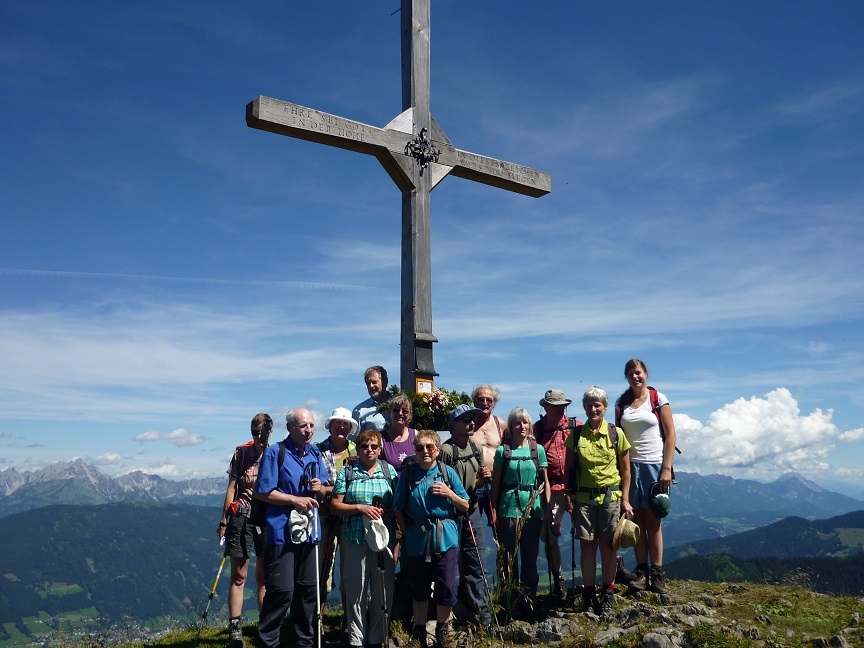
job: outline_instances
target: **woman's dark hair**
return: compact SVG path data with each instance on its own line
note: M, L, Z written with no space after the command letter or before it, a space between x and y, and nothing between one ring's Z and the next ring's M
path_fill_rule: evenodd
M267 413L259 413L252 419L251 426L251 431L254 433L261 433L265 431L265 427L268 433L272 432L273 426L272 418Z

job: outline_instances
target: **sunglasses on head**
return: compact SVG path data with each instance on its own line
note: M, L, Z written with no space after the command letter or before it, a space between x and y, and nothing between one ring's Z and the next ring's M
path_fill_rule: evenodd
M438 447L433 443L429 443L425 444L421 443L414 444L415 452L423 452L424 450L431 453L434 450Z
M364 450L368 449L375 450L379 449L379 445L374 443L364 443L360 445L360 448Z

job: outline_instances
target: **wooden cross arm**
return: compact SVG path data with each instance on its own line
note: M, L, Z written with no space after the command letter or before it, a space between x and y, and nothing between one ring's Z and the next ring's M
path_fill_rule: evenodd
M405 152L406 144L414 138L403 130L410 130L410 112L403 113L408 123L397 128L380 128L295 104L260 95L246 106L246 122L249 127L375 156L402 191L413 188L411 168L413 161ZM551 181L548 173L454 148L445 135L436 127L437 137L433 135L432 144L440 152L437 164L439 178L449 174L534 197L539 197L551 192ZM401 123L399 117L390 124Z
M457 149L451 145L433 140L435 148L440 149L438 163L452 168L449 174L532 197L540 197L551 192L551 179L549 173L524 166Z
M246 122L249 127L292 137L376 156L382 153L382 149L400 150L404 149L406 138L404 133L379 128L291 103L263 96L259 96L246 106Z

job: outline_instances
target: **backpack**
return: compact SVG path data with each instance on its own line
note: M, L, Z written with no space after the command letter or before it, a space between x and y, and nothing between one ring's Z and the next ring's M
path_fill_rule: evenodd
M454 461L459 462L464 462L473 460L476 461L478 470L484 465L483 462L481 453L479 447L469 438L468 443L471 449L472 453L471 455L462 455L457 452L454 457ZM455 446L455 444L449 439L443 443Z
M347 493L351 483L356 477L357 470L356 467L359 462L359 458L355 457L348 457L345 461L345 489ZM392 493L394 489L394 479L390 473L390 466L384 459L377 459L380 465L384 476ZM379 479L380 477L364 473L360 480L375 479Z
M512 449L510 444L503 444L503 461L501 469L502 480L511 460L521 461L530 460L534 462L535 466L535 482L534 486L531 490L536 490L539 488L541 471L539 460L539 456L537 440L532 436L528 437L529 445L529 457L512 457ZM525 489L526 487L518 485L514 485L509 488Z
M660 432L661 439L665 445L666 436L660 414L660 406L658 393L655 388L648 386L651 410L655 415L657 419ZM626 406L622 406L621 399L623 395L616 402L615 409L616 425L621 427L621 417ZM681 450L676 445L675 450L678 454L681 454ZM671 471L673 481L675 477L674 466Z

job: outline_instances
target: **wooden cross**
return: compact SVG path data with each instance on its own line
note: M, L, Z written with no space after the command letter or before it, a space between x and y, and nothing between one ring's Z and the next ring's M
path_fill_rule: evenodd
M430 191L449 174L538 198L551 191L550 174L523 166L456 149L430 113L430 0L401 0L402 62L402 112L382 129L291 103L260 96L246 106L246 125L254 128L375 156L402 192L402 235L400 387L420 392L430 390L436 373L433 361L432 344L438 341L432 333L431 290Z

